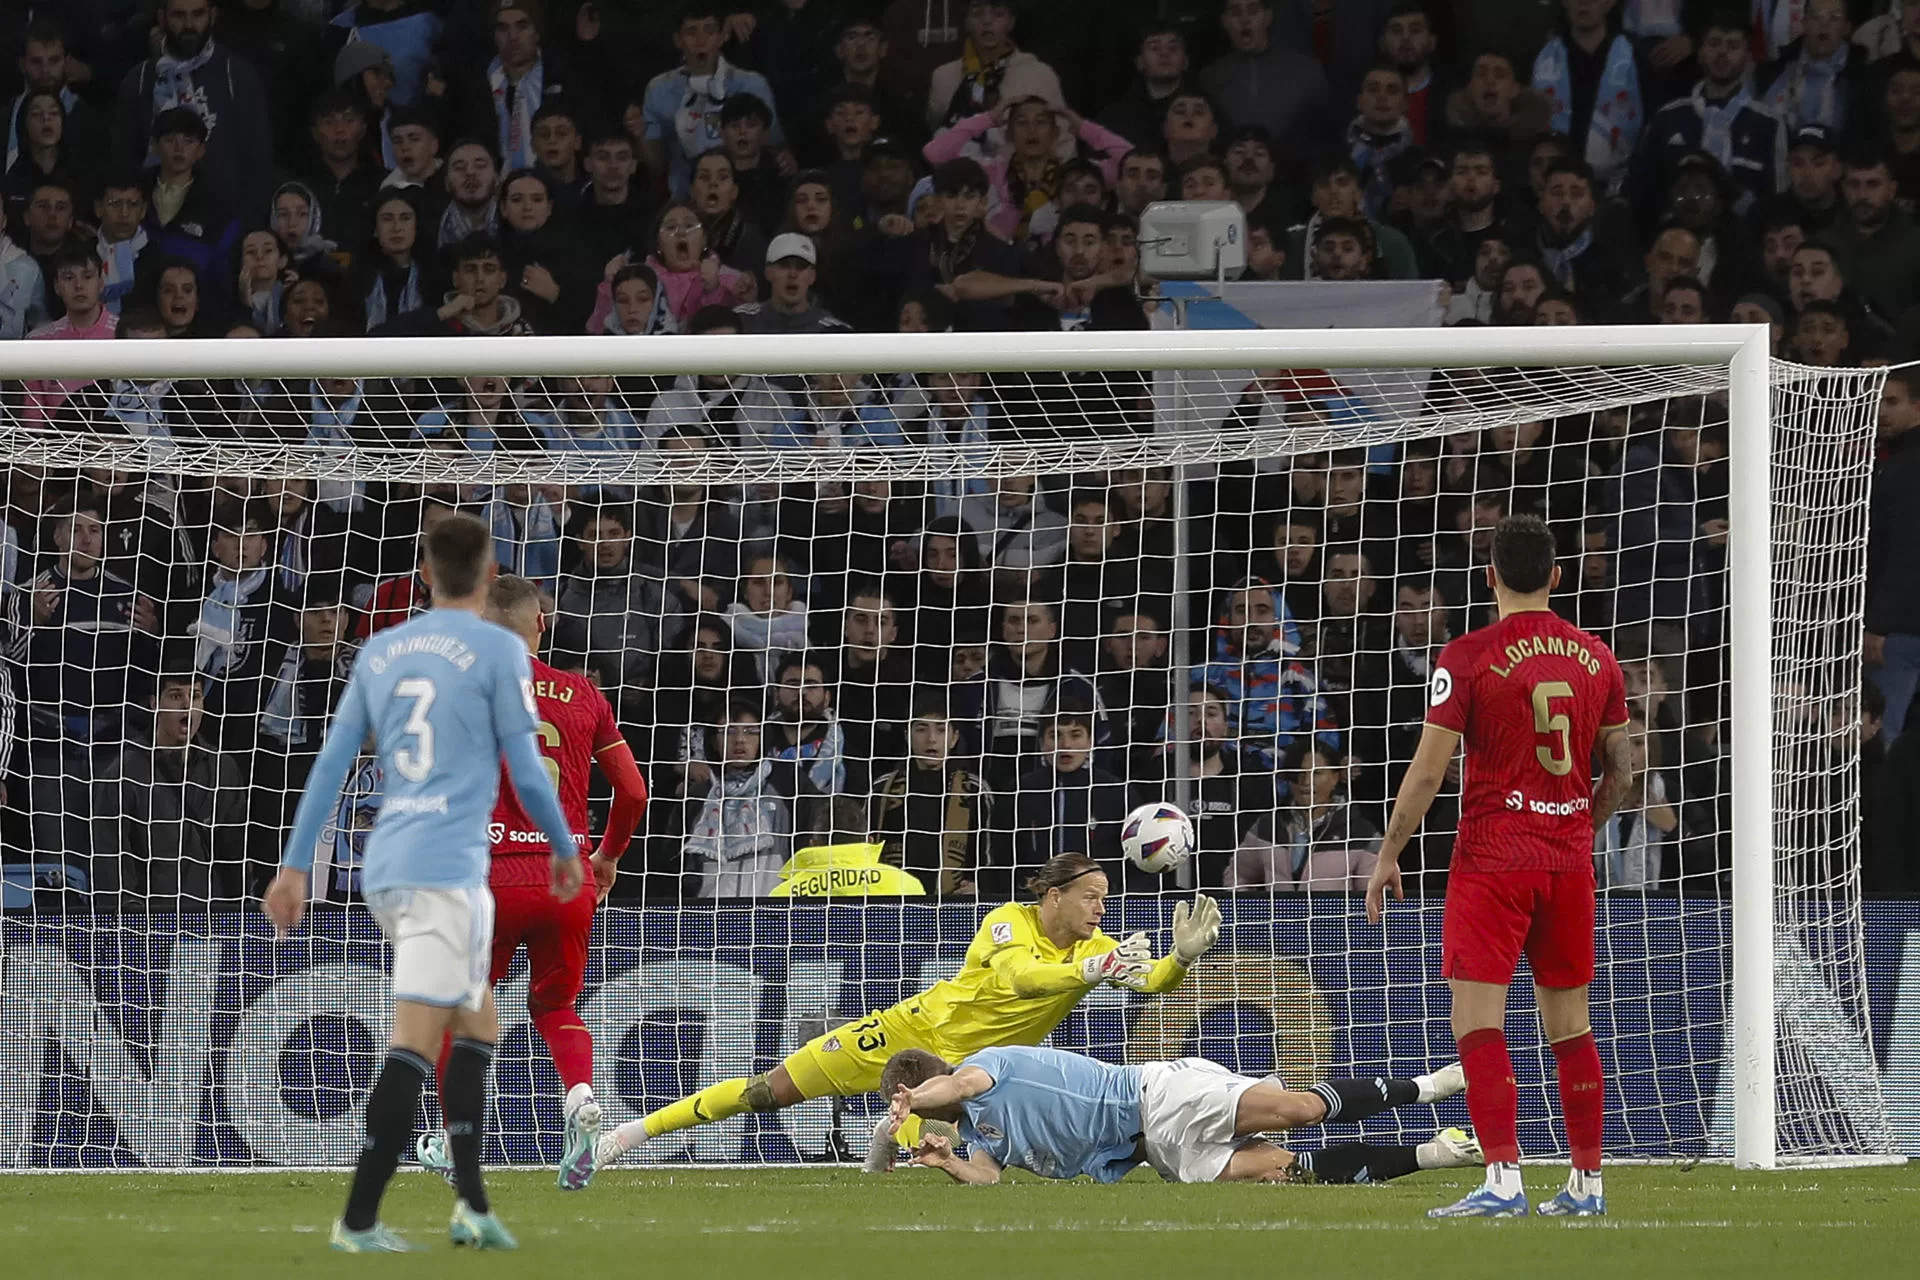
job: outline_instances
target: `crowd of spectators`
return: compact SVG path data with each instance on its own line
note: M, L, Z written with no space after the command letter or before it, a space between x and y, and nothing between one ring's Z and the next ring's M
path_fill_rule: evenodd
M1070 849L1118 863L1118 819L1143 799L1186 795L1200 830L1199 882L1218 889L1348 891L1364 880L1441 644L1487 619L1486 544L1502 514L1534 510L1560 533L1569 617L1613 641L1626 666L1643 781L1595 847L1609 889L1710 891L1727 869L1724 404L1695 399L1191 474L1179 499L1167 470L840 485L499 486L175 477L165 463L182 440L598 451L932 444L1152 429L1145 375L1043 379L954 373L894 377L24 382L7 409L25 427L140 439L148 468L63 474L12 467L0 543L9 757L0 827L11 901L68 891L170 905L246 894L270 863L358 643L429 603L415 549L437 512L475 510L497 530L503 563L553 596L550 660L590 671L614 701L656 797L620 893L679 899L764 895L797 844L870 838L941 896L1006 896L1023 868ZM0 36L16 67L0 196L0 339L1158 329L1177 321L1138 268L1138 215L1156 199L1234 200L1247 216L1250 279L1443 281L1452 325L1764 322L1778 354L1814 366L1898 365L1920 352L1920 2L1824 0L776 0L762 5L546 0L69 0L7 7ZM1920 672L1920 378L1895 370L1881 412L1863 692L1837 701L1822 748L1862 787L1868 888L1920 893L1920 825L1900 817L1920 789L1920 736L1901 737ZM1268 370L1235 394L1234 423L1352 422L1367 411L1325 375ZM1419 849L1418 888L1443 887L1451 822L1444 801ZM352 892L352 839L376 798L343 803L336 893ZM1471 376L1439 374L1428 404L1473 403Z

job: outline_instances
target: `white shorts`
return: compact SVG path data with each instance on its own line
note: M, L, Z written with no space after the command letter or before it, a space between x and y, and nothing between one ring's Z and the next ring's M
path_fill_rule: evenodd
M469 889L387 889L370 894L367 901L394 949L392 987L394 1000L478 1011L488 994L495 905L490 891L483 886Z
M1141 1064L1143 1145L1147 1162L1167 1181L1183 1183L1213 1182L1221 1176L1235 1152L1262 1139L1258 1135L1235 1137L1236 1112L1241 1095L1263 1080L1236 1074L1218 1064L1199 1057Z

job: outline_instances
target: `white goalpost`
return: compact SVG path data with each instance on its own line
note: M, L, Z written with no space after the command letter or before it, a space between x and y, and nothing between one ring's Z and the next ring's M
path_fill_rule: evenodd
M1724 1159L1748 1169L1899 1160L1868 1020L1855 767L1868 489L1882 370L1815 370L1771 361L1763 326L33 343L0 346L5 640L13 763L0 828L0 1169L345 1164L379 1023L381 947L356 898L357 837L378 807L378 776L357 776L324 840L309 934L276 946L247 899L272 857L352 645L426 602L412 578L414 538L434 507L471 509L494 522L504 562L555 598L549 661L588 669L613 701L655 798L597 934L581 1016L596 1037L596 1085L616 1121L722 1076L762 1068L816 1033L951 973L983 909L1012 895L1019 870L1077 840L1108 859L1112 806L1162 795L1196 816L1203 854L1173 883L1114 871L1119 917L1165 941L1164 909L1197 889L1228 898L1224 947L1168 998L1094 994L1055 1040L1111 1059L1199 1052L1291 1078L1417 1067L1451 1050L1437 954L1448 819L1433 820L1386 931L1368 929L1355 891L1418 722L1425 660L1482 616L1484 535L1501 512L1538 509L1561 536L1567 613L1622 653L1647 780L1595 846L1603 893L1595 1025L1609 1070L1608 1156ZM552 1159L560 1092L527 1017L524 961L506 979L492 1159ZM736 1162L859 1158L870 1103L848 1099L696 1131L664 1158ZM872 840L925 894L807 902L766 897L798 848ZM1562 1154L1548 1053L1530 1014L1513 1018L1528 1158ZM1368 1134L1426 1134L1465 1115L1457 1103L1370 1121ZM1071 717L1088 724L1085 761L1059 745Z

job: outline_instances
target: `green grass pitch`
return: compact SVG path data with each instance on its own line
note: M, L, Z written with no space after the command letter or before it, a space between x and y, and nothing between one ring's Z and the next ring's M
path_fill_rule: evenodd
M1364 1187L1166 1186L1142 1171L1118 1186L1049 1183L1017 1174L1000 1187L961 1188L928 1170L875 1179L845 1170L610 1170L580 1195L557 1192L548 1172L494 1172L495 1208L522 1241L518 1254L476 1255L451 1250L444 1235L450 1194L440 1180L409 1170L396 1180L384 1217L429 1251L409 1257L349 1257L329 1252L325 1234L344 1197L344 1174L22 1176L0 1179L0 1273L43 1280L59 1277L116 1278L333 1276L714 1277L718 1280L950 1276L1031 1280L1193 1280L1201 1276L1266 1277L1609 1277L1805 1276L1868 1280L1913 1273L1920 1254L1920 1163L1898 1168L1755 1174L1720 1168L1615 1168L1607 1173L1611 1218L1579 1221L1428 1222L1424 1209L1450 1200L1478 1180L1464 1171ZM1548 1166L1530 1170L1530 1195L1551 1192L1565 1175Z

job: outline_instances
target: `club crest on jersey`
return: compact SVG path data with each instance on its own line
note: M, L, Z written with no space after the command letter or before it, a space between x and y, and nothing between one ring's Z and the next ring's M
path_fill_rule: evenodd
M838 1036L830 1036L824 1042L822 1046L823 1051L828 1052L836 1052L840 1050L841 1046L841 1042Z
M1449 699L1453 690L1453 676L1445 667L1436 667L1431 680L1430 691L1430 706L1438 707Z
M1010 944L1013 940L1013 931L1009 922L1002 921L993 923L990 930L990 937L997 944Z

